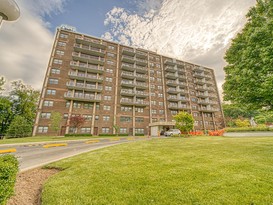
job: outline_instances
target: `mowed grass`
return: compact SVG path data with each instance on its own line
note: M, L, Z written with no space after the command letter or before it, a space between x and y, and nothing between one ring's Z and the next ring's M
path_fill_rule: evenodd
M135 142L102 149L50 164L49 167L55 167L63 170L49 179L43 188L42 199L42 205L62 204L69 205L114 204L118 205L129 204L160 204L164 205L187 204L195 204L210 205L214 204L241 205L267 205L272 205L273 201L273 138L235 138L213 137L191 137L184 138L155 139L148 141Z

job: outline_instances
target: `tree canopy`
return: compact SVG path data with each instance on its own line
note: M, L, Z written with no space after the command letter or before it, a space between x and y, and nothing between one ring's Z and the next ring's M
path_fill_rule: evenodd
M225 81L223 86L224 94L224 100L245 105L252 108L263 108L265 107L269 110L273 110L273 33L273 7L272 0L257 0L256 6L250 9L247 15L247 22L241 33L238 34L227 51L225 57L228 64L224 69L226 74Z
M192 115L186 112L179 112L178 114L174 116L174 120L176 121L175 127L183 132L189 133L188 132L192 130L193 130L194 124L194 119Z

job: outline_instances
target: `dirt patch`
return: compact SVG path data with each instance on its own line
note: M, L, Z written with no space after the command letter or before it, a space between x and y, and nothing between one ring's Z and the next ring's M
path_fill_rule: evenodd
M59 172L59 170L53 169L45 169L38 168L20 173L17 176L15 187L15 195L9 199L7 205L40 205L41 203L41 195L42 187L46 180L51 176L58 172Z

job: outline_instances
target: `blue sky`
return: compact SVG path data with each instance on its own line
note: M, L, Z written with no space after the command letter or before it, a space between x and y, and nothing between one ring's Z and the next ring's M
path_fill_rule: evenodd
M65 24L76 27L77 31L94 36L116 41L122 44L138 47L154 51L160 54L212 68L214 69L220 93L224 78L223 66L225 66L224 55L231 41L243 27L246 21L245 15L250 8L255 5L256 0L150 0L46 0L16 0L21 10L21 16L16 22L4 22L0 29L0 76L4 76L8 82L15 80L22 80L36 89L41 89L51 50L56 27Z

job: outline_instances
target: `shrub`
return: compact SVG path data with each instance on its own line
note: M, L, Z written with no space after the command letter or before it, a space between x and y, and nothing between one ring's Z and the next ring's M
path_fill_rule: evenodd
M77 134L73 133L75 134L65 134L65 137L75 137L84 136L89 137L87 136L91 137L93 135L91 134Z
M224 129L220 130L210 131L208 132L209 136L223 136L223 135L225 131Z
M201 136L199 135L204 135L204 132L202 131L193 131L188 133L191 135L196 135Z
M273 131L273 128L271 128L264 126L260 126L256 127L249 127L233 128L225 128L225 131L228 132L246 132L261 131Z
M250 126L250 124L249 120L244 120L238 119L236 120L235 121L235 125L238 127L246 127Z
M11 123L7 131L7 138L17 138L31 136L32 130L32 126L24 117L20 116L16 116Z
M10 197L11 197L14 192L14 187L16 179L16 175L18 171L18 162L16 158L14 156L10 155L2 155L4 156L0 156L0 205L4 205L9 198Z
M144 134L135 134L135 136L144 136Z

